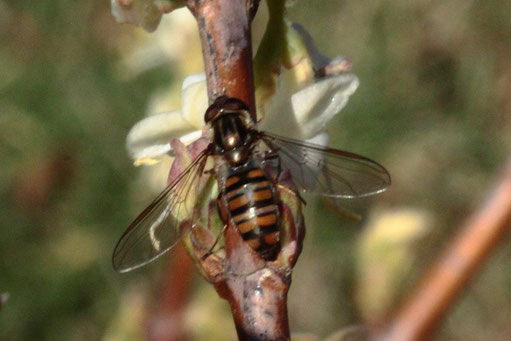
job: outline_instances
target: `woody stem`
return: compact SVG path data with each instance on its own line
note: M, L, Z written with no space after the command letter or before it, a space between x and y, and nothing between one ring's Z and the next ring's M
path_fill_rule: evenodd
M251 38L251 32L250 25L258 6L259 0L209 0L205 1L189 0L188 7L194 15L198 24L202 47L207 84L209 102L213 103L216 98L223 95L241 99L249 106L251 114L255 120L255 106Z
M220 296L229 301L239 339L243 341L251 341L290 340L287 313L287 295L290 283L290 275L274 269L261 268L254 265L262 260L257 258L242 239L235 226L229 223L224 234L227 266L225 273L214 279L215 288ZM256 120L250 24L257 9L260 0L188 0L187 5L197 20L202 46L209 100L212 104L220 95L242 99L248 106L253 119ZM249 269L260 269L255 272Z

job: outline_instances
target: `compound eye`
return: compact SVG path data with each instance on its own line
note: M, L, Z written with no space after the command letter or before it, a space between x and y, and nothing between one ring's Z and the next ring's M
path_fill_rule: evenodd
M221 108L216 105L215 106L216 102L215 102L206 110L204 118L206 124L207 123L211 122L214 118L216 118Z
M221 111L231 112L236 111L248 111L248 106L241 100L237 98L232 98L224 96L221 96L216 99L214 103L210 105L210 107L206 110L204 118L205 122L208 123L215 119Z
M229 111L247 111L249 110L247 105L241 100L237 98L226 98L222 106L224 110Z

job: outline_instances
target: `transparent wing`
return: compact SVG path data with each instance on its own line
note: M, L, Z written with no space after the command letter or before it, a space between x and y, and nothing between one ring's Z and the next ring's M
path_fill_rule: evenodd
M374 161L359 155L314 144L278 136L261 131L260 137L270 149L270 153L278 153L280 161L281 170L289 169L295 184L305 192L331 197L344 198L352 198L372 195L385 191L391 182L390 175L384 167Z
M179 223L185 219L190 219L194 222L194 209L189 207L188 200L189 195L196 192L199 186L197 181L203 174L208 156L205 150L196 157L192 162L172 183L168 185L148 207L134 220L121 237L114 250L112 261L115 270L122 272L127 272L147 264L172 248L180 240L182 235L179 231Z

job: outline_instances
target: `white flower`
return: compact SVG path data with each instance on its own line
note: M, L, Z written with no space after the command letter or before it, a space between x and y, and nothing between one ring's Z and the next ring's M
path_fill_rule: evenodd
M147 164L151 165L159 162L160 159L172 151L170 141L176 138L180 139L184 144L188 144L198 139L201 135L204 124L204 114L207 108L207 97L204 74L188 76L183 83L182 87L181 98L182 108L170 112L157 114L146 118L136 124L129 132L127 138L127 148L130 155L135 161L135 165Z
M155 30L159 24L163 13L168 13L177 8L182 7L185 5L183 1L175 0L111 0L111 4L112 14L119 23L128 23L143 27L147 31L151 32Z
M183 77L187 74L201 72L203 69L200 38L196 20L187 8L181 8L172 12L172 15L163 16L157 30L150 34L136 30L132 31L128 38L119 42L119 47L121 58L118 67L120 76L127 78L134 77L142 73L157 67L163 66L172 69L176 77Z
M263 58L256 61L255 74L260 76L259 84L256 88L256 109L259 125L259 129L283 136L313 142L325 146L328 142L328 136L324 130L329 121L345 106L349 98L357 88L359 83L356 75L343 73L319 79L316 78L315 70L328 65L328 59L317 52L311 39L301 27L289 25L284 43L288 45L289 57L266 60ZM168 172L169 156L174 156L170 141L177 138L187 145L199 138L205 125L204 114L208 106L206 83L204 73L186 77L181 87L180 109L147 117L133 127L127 137L127 148L136 165L152 165L165 160L162 172ZM167 96L154 96L151 107L162 108L161 103L167 101ZM162 174L156 182L162 182L167 179ZM280 72L269 71L276 69Z
M321 136L326 125L347 103L349 96L353 94L358 85L358 78L350 73L327 78L311 84L295 92L290 93L287 86L288 78L292 78L292 70L284 70L281 75L275 96L268 103L264 103L257 109L264 116L260 123L260 129L284 136L305 140L313 139L319 135ZM200 137L204 126L204 114L207 108L207 92L204 74L188 76L183 83L181 95L181 109L148 117L137 123L130 131L127 138L127 148L136 165L145 164L153 164L172 151L170 141L176 138L180 139L183 143L188 144Z
M260 129L277 134L302 140L307 140L313 138L322 132L329 121L344 108L350 96L354 93L358 86L358 78L352 74L344 74L324 79L313 83L293 93L286 92L286 86L287 78L293 72L285 70L281 75L282 80L279 83L276 94L272 100L268 103L264 109L264 118L261 122Z

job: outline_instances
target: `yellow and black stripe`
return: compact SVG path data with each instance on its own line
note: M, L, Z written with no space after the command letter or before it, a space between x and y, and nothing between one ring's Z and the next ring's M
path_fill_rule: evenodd
M237 170L227 177L225 184L226 185L225 192L228 210L234 222L244 241L263 258L267 260L274 260L280 249L279 237L278 208L275 198L272 184L266 177L261 168L251 166L247 166Z

